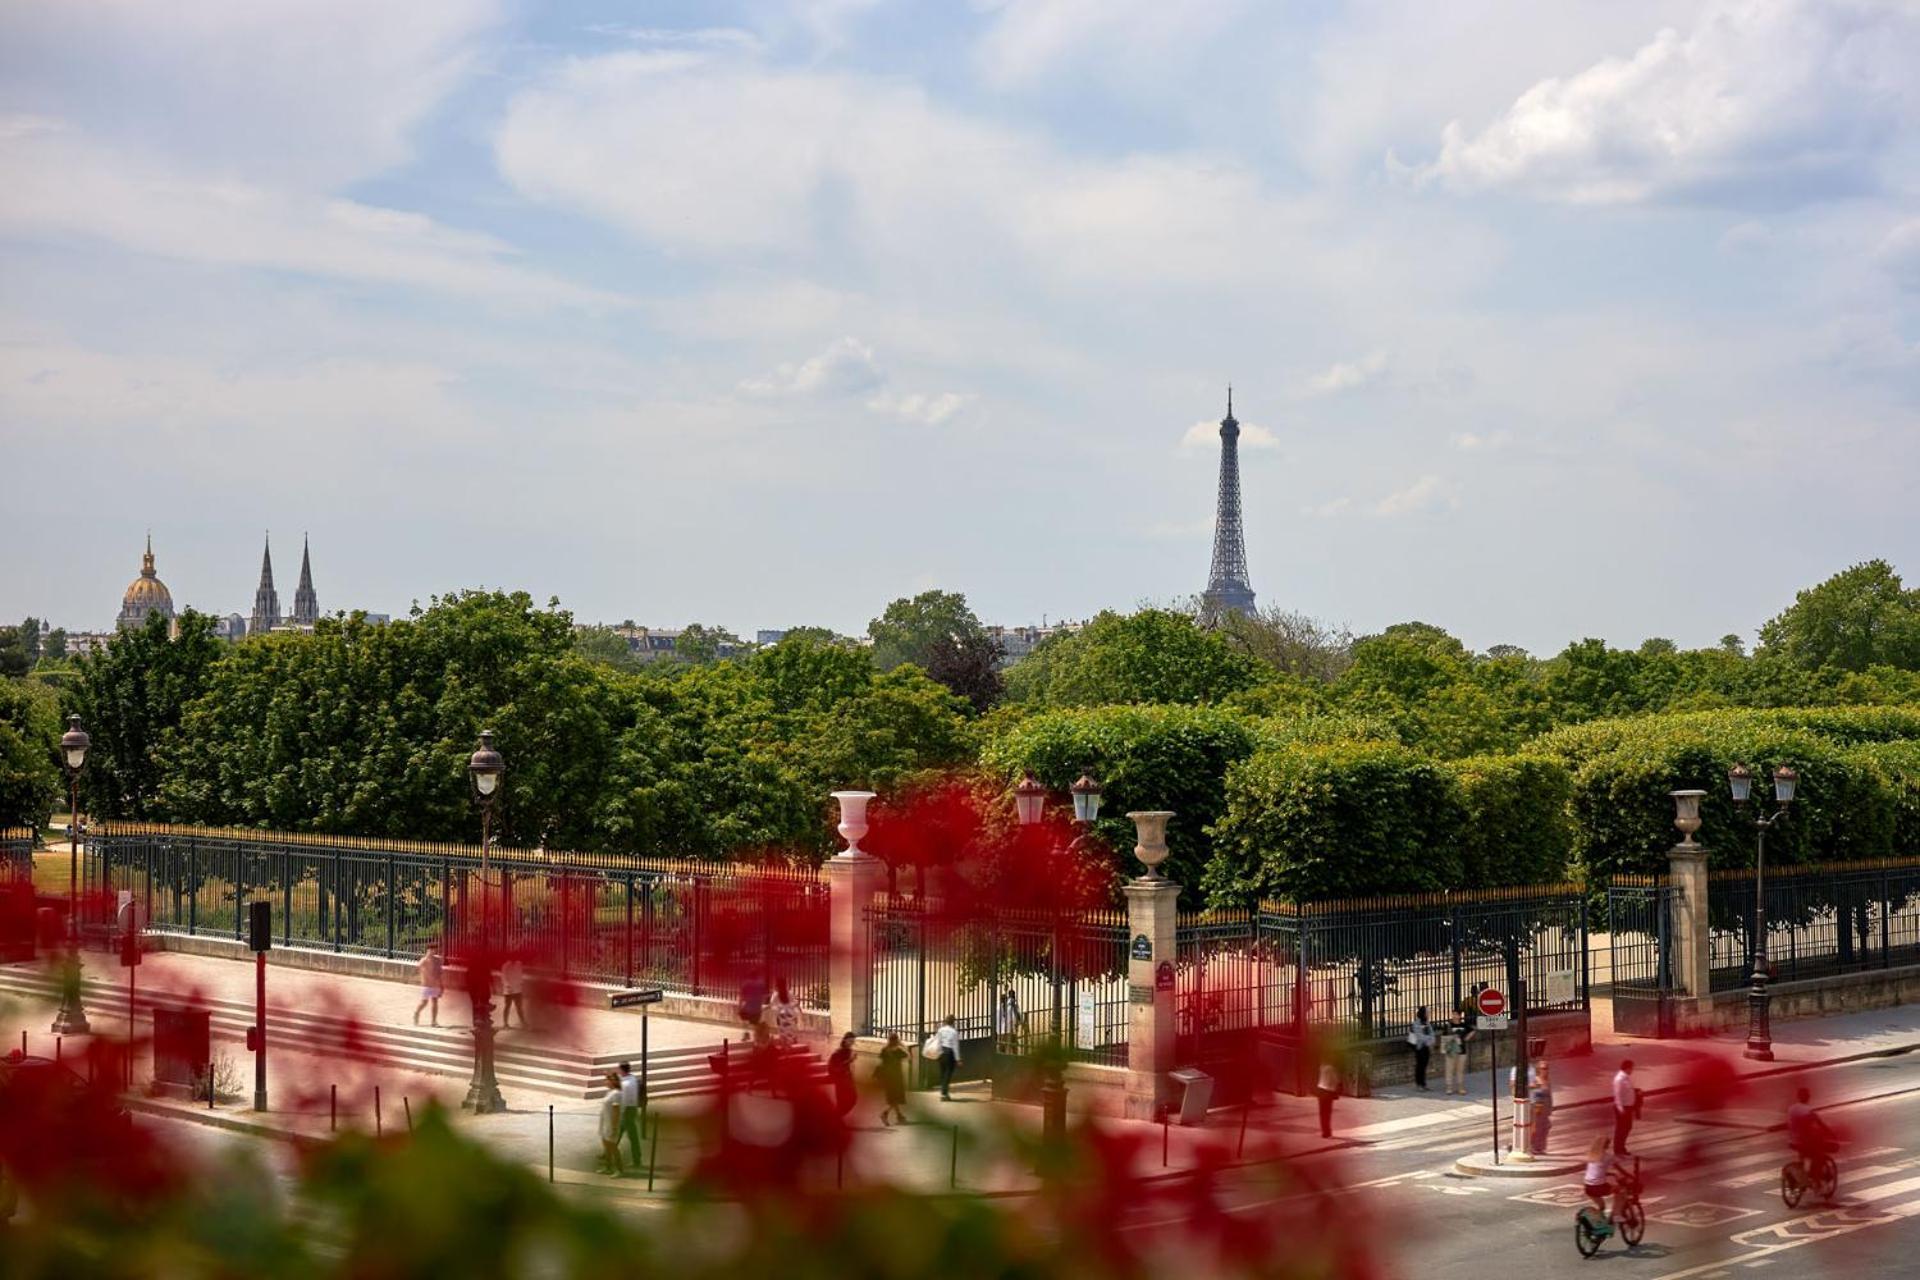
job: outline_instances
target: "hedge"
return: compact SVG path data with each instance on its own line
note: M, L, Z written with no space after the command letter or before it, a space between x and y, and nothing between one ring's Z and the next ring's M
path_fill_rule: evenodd
M1227 775L1225 815L1213 826L1214 852L1201 883L1213 905L1250 905L1267 896L1300 901L1371 894L1454 888L1461 882L1460 836L1467 817L1458 782L1443 764L1403 746L1375 741L1269 747L1232 766Z
M1459 785L1466 818L1458 841L1463 887L1470 888L1559 882L1565 878L1572 831L1567 809L1573 787L1572 773L1561 763L1544 757L1516 755L1488 755L1452 761L1447 765Z
M985 768L1012 783L1029 770L1064 802L1066 790L1083 771L1090 771L1102 784L1103 804L1098 833L1115 852L1122 875L1138 874L1140 866L1132 857L1134 828L1124 815L1133 810L1167 809L1176 814L1168 829L1170 856L1162 870L1182 885L1196 885L1213 849L1207 830L1226 810L1226 779L1230 766L1255 750L1255 728L1242 714L1220 708L1146 704L1048 711L1023 719L986 743L981 757Z
M1802 730L1845 745L1920 739L1920 706L1863 706L1859 707L1808 707L1757 709L1728 708L1598 720L1554 729L1529 740L1522 749L1528 753L1550 756L1575 767L1616 750L1643 734L1651 723L1674 729L1695 729L1718 734L1772 730Z

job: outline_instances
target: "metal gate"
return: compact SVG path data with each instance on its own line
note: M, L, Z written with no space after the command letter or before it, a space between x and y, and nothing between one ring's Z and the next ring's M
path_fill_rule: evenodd
M1664 877L1622 877L1610 881L1607 891L1610 971L1614 1029L1616 1033L1663 1038L1675 1035L1674 991L1677 986L1672 884Z

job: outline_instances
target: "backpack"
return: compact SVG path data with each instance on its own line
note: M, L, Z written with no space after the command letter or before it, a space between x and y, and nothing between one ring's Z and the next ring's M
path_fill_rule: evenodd
M941 1051L938 1030L928 1036L922 1047L922 1055L924 1059L934 1060L939 1058Z

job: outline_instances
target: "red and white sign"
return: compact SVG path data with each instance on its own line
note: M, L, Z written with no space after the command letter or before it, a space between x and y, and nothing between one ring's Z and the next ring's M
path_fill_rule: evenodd
M1507 1008L1507 1000L1503 993L1497 989L1489 987L1481 991L1476 999L1479 1013L1487 1017L1498 1017L1505 1013Z

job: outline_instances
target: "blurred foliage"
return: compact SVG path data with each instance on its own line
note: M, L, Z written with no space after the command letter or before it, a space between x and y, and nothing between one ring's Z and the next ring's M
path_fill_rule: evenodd
M49 690L25 680L0 678L0 828L26 825L43 827L56 803L64 806L64 782L57 755L57 741L64 728L59 718L56 696Z
M1235 648L1222 634L1204 628L1188 614L1149 608L1127 615L1104 611L1079 631L1051 636L1008 672L1007 693L1011 699L1052 707L1089 706L1134 703L1211 703L1261 683L1267 672L1258 661Z

